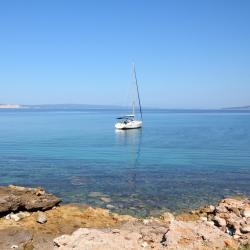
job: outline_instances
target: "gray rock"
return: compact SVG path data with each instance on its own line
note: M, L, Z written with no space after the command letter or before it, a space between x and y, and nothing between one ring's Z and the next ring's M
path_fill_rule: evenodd
M18 245L13 245L12 244L11 249L18 249L19 248Z
M43 224L47 222L47 217L45 213L43 212L38 212L37 220L36 221L41 224Z
M46 193L45 191L40 188L28 188L15 186L11 186L5 187L0 187L0 215L4 215L12 212L16 212L20 210L27 211L47 210L60 203L62 201L55 196L51 194Z

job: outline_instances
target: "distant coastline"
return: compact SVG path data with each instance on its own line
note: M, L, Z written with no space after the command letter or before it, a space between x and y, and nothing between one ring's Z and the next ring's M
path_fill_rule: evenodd
M17 104L0 104L0 109L17 109L24 108L24 106Z
M223 110L250 110L250 106L243 106L239 107L233 107L223 108Z
M42 110L79 110L83 109L102 110L122 110L126 111L131 109L127 106L111 105L105 105L83 104L38 104L34 105L12 104L0 104L0 109L21 109ZM166 108L152 107L146 106L148 107L144 107L144 111L148 111L152 110L156 111L158 110L162 111L175 112L208 112L212 112L217 111L215 112L232 111L246 111L246 112L250 111L250 106L231 107L219 108L206 109L186 108Z

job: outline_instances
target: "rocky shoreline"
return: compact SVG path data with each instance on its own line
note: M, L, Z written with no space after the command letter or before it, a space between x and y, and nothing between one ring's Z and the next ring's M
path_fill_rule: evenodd
M28 188L9 185L8 187L0 187L0 250L15 249L29 250L36 249L49 249L68 250L72 249L81 250L98 250L149 249L195 249L199 250L212 249L250 249L250 201L246 198L239 197L222 199L216 206L212 205L182 214L174 215L168 212L163 213L159 218L151 217L142 219L133 217L128 215L121 215L111 212L107 209L89 207L85 205L73 204L60 205L61 199L51 194L46 193L42 188Z

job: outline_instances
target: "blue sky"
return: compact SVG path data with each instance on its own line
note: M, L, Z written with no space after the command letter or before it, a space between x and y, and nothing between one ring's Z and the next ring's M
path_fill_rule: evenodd
M58 103L77 103L126 105L129 87L131 83L131 63L136 63L143 104L147 106L175 108L209 108L250 105L250 0L220 0L193 0L151 1L147 0L103 1L66 1L62 0L24 1L0 1L0 103L20 103L27 104Z

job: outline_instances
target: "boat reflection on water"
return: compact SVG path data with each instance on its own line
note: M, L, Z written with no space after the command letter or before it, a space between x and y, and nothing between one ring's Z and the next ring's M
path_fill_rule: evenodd
M138 172L139 162L141 151L142 130L134 129L130 129L132 130L115 130L116 134L116 141L118 145L124 147L126 151L126 155L128 153L126 171L127 169L126 176L123 177L126 178L127 188L126 192L131 194L135 194L136 192L137 174Z

